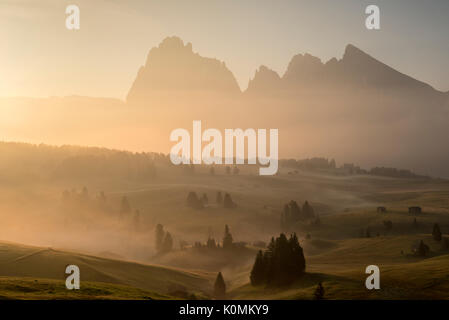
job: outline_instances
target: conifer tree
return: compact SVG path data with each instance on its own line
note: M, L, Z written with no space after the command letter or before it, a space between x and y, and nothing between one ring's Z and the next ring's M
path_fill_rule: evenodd
M156 226L155 235L156 250L158 253L162 252L164 239L165 234L163 226L160 224L159 224Z
M216 278L214 286L214 295L217 299L221 299L225 298L226 294L226 285L225 283L222 275L221 272L219 272Z
M251 271L250 278L251 284L254 286L260 285L264 283L266 266L264 264L264 258L263 254L261 250L259 250L258 254L257 254L255 262Z
M216 198L216 203L218 204L222 204L223 200L223 198L220 190L219 192L218 190Z
M229 229L228 225L225 225L225 230L223 240L223 249L231 249L233 246L233 238L229 230Z
M203 205L207 205L209 200L208 201L208 197L206 193L203 193L203 195L201 199L201 200L203 204Z
M202 209L203 207L203 203L198 197L196 193L191 191L192 192L189 192L187 199L187 206L188 206L194 209Z
M322 285L322 281L321 283L320 281L314 293L314 296L315 300L321 300L325 297L324 296L325 291Z
M230 194L226 193L224 197L223 204L224 208L234 208L236 206L231 197Z
M441 241L442 239L442 234L438 223L435 223L433 229L432 235L434 240L437 241Z
M166 232L162 247L163 247L162 250L163 253L167 253L171 251L173 247L173 240L171 234L168 232Z
M421 240L418 247L417 252L418 255L422 257L427 256L427 255L430 251L430 248Z
M314 210L310 204L309 205L308 201L305 201L302 208L302 213L304 217L304 218L309 219L315 217Z

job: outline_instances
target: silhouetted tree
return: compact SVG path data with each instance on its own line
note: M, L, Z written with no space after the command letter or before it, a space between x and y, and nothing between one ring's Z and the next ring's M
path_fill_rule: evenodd
M206 246L210 249L216 249L217 247L215 239L209 237L207 241Z
M224 208L234 208L236 205L233 201L230 195L231 194L226 193L224 197L223 204Z
M218 299L223 299L226 295L226 285L225 283L222 275L221 272L219 272L216 278L214 286L214 296Z
M308 201L305 201L302 208L302 216L306 219L314 218L315 214L314 215L314 210L310 204L309 205Z
M296 234L291 235L289 240L282 232L276 240L272 239L262 258L260 254L256 255L256 260L253 267L252 278L251 283L254 285L258 284L279 285L283 285L288 284L296 280L305 273L305 260L302 247L300 246ZM263 273L263 282L260 278Z
M218 191L217 194L216 199L216 203L218 204L222 204L223 200L222 196L221 191Z
M206 193L203 193L201 200L203 204L203 205L207 205L208 203L208 197Z
M266 268L264 264L264 258L263 253L260 249L257 255L255 262L251 271L250 278L251 284L254 286L263 284L265 282L265 278Z
M229 229L228 225L225 225L225 230L223 240L223 249L231 249L233 246L233 238L229 230Z
M163 253L167 253L171 251L173 247L173 240L171 234L168 232L166 232L162 247L162 251Z
M437 223L435 223L433 229L432 235L434 240L437 241L441 241L442 239L442 234L440 230L439 224Z
M122 216L131 212L131 206L129 202L127 197L125 196L123 196L121 200L120 215Z
M189 192L187 199L187 206L188 206L194 209L202 209L203 207L203 203L198 197L196 193L197 192Z
M155 235L156 250L158 253L162 252L164 239L165 234L163 226L160 224L159 224L156 226Z
M321 300L325 297L324 296L325 291L322 285L322 281L321 283L320 281L314 293L314 296L315 300Z
M301 210L297 203L297 202L292 200L289 204L290 212L290 219L289 223L293 223L298 221L301 220Z
M418 248L416 252L418 256L424 257L428 255L430 251L430 248L421 240L419 244Z

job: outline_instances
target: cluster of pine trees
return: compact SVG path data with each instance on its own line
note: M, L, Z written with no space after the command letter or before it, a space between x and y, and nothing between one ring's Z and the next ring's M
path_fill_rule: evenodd
M199 249L207 248L208 249L218 249L222 248L226 250L233 249L235 246L233 240L233 238L228 225L225 225L224 235L223 238L221 248L219 242L209 236L209 237L205 245L204 245L200 242L195 242L194 247L194 248Z
M159 224L156 227L155 235L156 251L158 255L167 253L171 251L173 247L173 241L172 237L170 233L165 231L163 225Z
M192 208L195 209L202 209L207 205L209 204L209 200L207 194L203 193L202 197L199 197L194 191L190 191L187 197L187 206ZM225 193L224 198L222 195L221 191L218 191L216 197L216 201L217 205L223 206L225 208L235 208L236 206L229 193Z
M285 205L283 210L281 214L281 230L288 230L288 228L297 222L315 218L315 213L313 207L306 200L304 204L303 203L302 210L296 201L291 200L288 204Z
M302 248L300 245L296 234L292 234L288 240L285 234L281 233L276 239L272 238L267 250L265 252L259 251L252 269L250 277L251 283L253 286L262 285L274 285L274 286L290 284L302 276L305 272L306 264Z

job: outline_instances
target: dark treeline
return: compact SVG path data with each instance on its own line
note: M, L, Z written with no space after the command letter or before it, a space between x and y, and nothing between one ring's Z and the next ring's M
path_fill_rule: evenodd
M302 248L300 245L296 234L292 234L288 240L285 234L281 233L276 239L272 238L270 244L265 252L259 251L258 253L250 275L251 284L255 286L260 285L267 285L271 286L286 285L291 283L300 278L305 272L306 264Z
M155 242L156 254L159 255L165 254L169 252L173 249L173 239L171 235L168 231L165 231L163 225L159 224L156 226L155 233Z
M288 204L285 205L283 211L281 212L280 223L282 230L287 230L294 226L295 223L299 221L303 221L312 219L317 218L314 211L313 207L306 200L303 205L301 209L299 205L298 205L296 201L291 200Z
M225 225L224 233L223 235L222 242L216 241L213 237L209 236L207 242L204 244L198 241L194 243L194 244L193 248L203 250L201 249L210 250L220 249L229 250L245 248L246 244L247 243L241 242L235 242L231 233L228 225Z
M176 167L170 163L169 154L146 152L138 153L94 147L66 146L51 146L43 144L36 145L24 143L0 142L0 169L5 177L11 175L16 179L21 178L35 178L106 177L115 177L141 179L154 178L157 174L157 167L168 166ZM352 164L344 164L338 168L334 159L318 158L312 158L303 160L287 159L279 161L280 166L301 170L323 170L340 174L369 174L383 176L409 178L424 178L408 170L392 168L376 167L368 171ZM226 174L238 175L241 170L237 167L226 166L220 171ZM178 166L184 173L195 174L195 166L191 165ZM211 167L208 172L213 175L218 173L217 168Z
M191 208L196 209L202 209L209 205L209 198L207 194L203 193L201 197L197 195L197 193L191 190L188 194L186 201L186 205ZM231 196L229 193L225 193L224 198L220 190L216 194L215 202L217 206L221 206L224 208L231 209L237 206L235 202L233 201Z
M4 176L8 174L12 175L16 178L54 178L111 177L138 178L151 178L155 176L157 172L156 168L160 166L171 164L168 156L163 154L155 153L137 153L93 147L63 146L58 147L41 144L37 145L22 143L12 143L0 142L0 170L2 170Z
M384 167L374 167L370 170L362 169L361 167L351 163L346 163L338 167L334 159L330 159L318 157L299 160L293 159L287 159L279 161L280 166L295 169L307 171L323 171L332 172L338 174L368 174L378 176L382 176L402 178L427 178L424 176L418 175L409 170ZM295 170L294 173L298 173Z

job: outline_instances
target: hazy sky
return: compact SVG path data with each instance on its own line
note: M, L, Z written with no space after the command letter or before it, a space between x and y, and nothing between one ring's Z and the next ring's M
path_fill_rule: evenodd
M115 97L124 99L139 68L144 63L149 50L167 36L176 35L193 44L193 49L202 55L223 60L236 77L242 89L246 88L249 79L260 65L264 64L282 74L294 54L308 52L326 61L334 56L341 58L345 45L351 43L402 72L422 80L443 91L449 91L449 0L422 1L418 0L371 0L367 1L355 0L266 1L262 0L181 0L177 1L159 0L0 0L0 96L45 96L82 95ZM370 4L379 4L381 12L381 31L370 31L364 27L365 7ZM78 4L81 11L81 31L70 31L65 28L65 7L69 4Z

